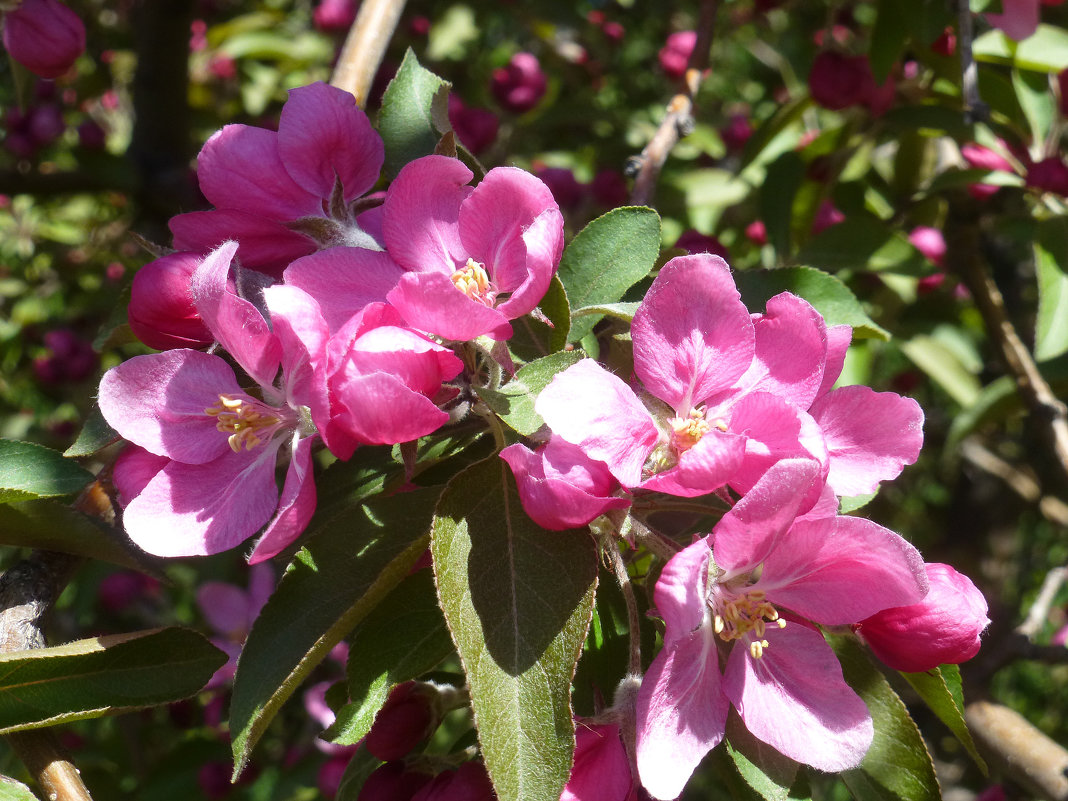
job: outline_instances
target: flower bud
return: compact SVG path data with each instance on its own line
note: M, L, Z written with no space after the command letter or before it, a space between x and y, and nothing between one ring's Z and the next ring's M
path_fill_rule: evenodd
M629 761L621 739L619 726L590 724L577 721L574 760L570 776L559 801L625 801L630 793L632 780Z
M547 87L547 79L536 56L528 52L515 53L507 66L495 69L492 75L490 88L493 95L504 108L515 113L523 113L535 107L545 94Z
M499 123L497 115L487 109L466 106L460 98L454 94L450 94L448 110L449 121L459 141L474 155L479 155L489 148L497 138Z
M356 16L358 4L357 0L320 0L313 13L313 20L316 28L321 31L347 31L354 21Z
M395 761L383 764L368 776L358 796L358 801L411 801L414 795L430 782L432 777L425 773L407 770L403 762Z
M1028 168L1025 180L1027 185L1038 190L1052 192L1064 196L1068 196L1068 167L1059 156L1053 156L1034 163Z
M78 16L59 0L25 0L14 9L4 15L2 41L11 57L42 78L54 79L66 73L86 48L86 33L84 25Z
M809 89L814 102L826 109L838 111L864 103L870 98L875 87L869 63L865 56L848 56L837 51L826 50L819 53L814 60L809 76Z
M456 771L446 771L437 776L412 797L412 801L494 801L496 797L486 769L483 763L471 761L463 763Z
M930 563L925 566L930 586L927 596L917 604L883 610L858 624L857 630L879 659L893 669L911 672L927 671L943 664L957 664L972 658L979 651L981 634L990 623L986 599L968 577L943 564Z
M210 344L214 338L196 311L191 292L191 277L202 257L192 252L177 252L151 262L140 269L133 279L128 315L129 322L135 336L149 346L161 350L186 347L197 348Z
M942 266L947 249L944 237L940 230L927 226L917 226L908 235L909 242L935 265Z
M433 687L417 682L409 681L395 686L378 714L364 741L367 750L376 757L384 761L398 760L403 758L435 729L440 721L440 713L435 709L437 694Z
M535 175L549 187L555 201L562 210L569 211L575 210L582 202L586 193L586 187L577 180L574 174L570 169L559 167L543 167L534 171Z
M696 31L689 30L676 32L669 35L663 48L659 51L658 58L661 68L668 77L674 79L681 79L684 75L697 40Z

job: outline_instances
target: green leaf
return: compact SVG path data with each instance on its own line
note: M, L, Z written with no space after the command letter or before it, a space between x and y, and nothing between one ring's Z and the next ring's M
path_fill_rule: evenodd
M617 318L625 322L630 323L640 303L636 302L621 302L610 304L600 304L582 307L573 312L573 317L579 317L589 315L605 315Z
M1002 0L969 0L969 7L972 13L976 14L985 13L1003 13L1003 5Z
M394 685L417 677L431 670L453 651L453 645L438 603L431 570L421 570L402 581L357 627L349 639L351 657L348 664L348 689L351 702L340 709L336 720L324 737L342 745L357 744L368 731Z
M42 446L31 443L0 439L0 504L43 498L71 495L83 489L93 478L93 474L58 452Z
M441 604L466 671L481 750L500 801L557 801L570 773L574 739L569 688L592 614L597 572L596 546L586 533L579 531L550 532L537 527L523 512L513 478L503 461L493 456L457 475L442 494L433 525L432 548Z
M1021 69L1043 72L1058 72L1068 67L1068 32L1061 27L1041 23L1034 34L1022 42L1016 42L1008 37L1000 30L991 30L977 37L973 44L973 55L977 61L1012 64Z
M1052 125L1059 115L1057 104L1050 90L1048 74L1029 71L1021 71L1017 69L1012 72L1012 84L1016 95L1031 131L1032 141L1039 142L1046 141Z
M358 801L361 790L368 777L381 765L382 761L373 756L365 747L361 746L349 761L340 781L336 801Z
M801 120L804 113L812 104L811 97L806 93L801 97L780 106L775 113L754 132L747 141L743 153L741 167L745 168L753 162L758 161L765 150L783 131Z
M568 296L558 276L554 276L538 307L550 324L546 324L530 315L525 315L512 321L514 335L508 342L509 350L522 361L531 361L563 349L569 340L570 319L571 315Z
M24 784L6 776L0 776L0 801L39 801L38 797Z
M971 406L978 398L981 386L979 381L962 359L947 343L928 335L918 335L901 345L902 351L923 371L933 380L940 385L953 400L963 407Z
M519 370L512 379L499 390L476 388L477 393L504 422L520 434L527 436L534 434L544 423L534 408L535 399L556 375L585 357L580 351L561 351L531 362Z
M147 572L154 572L155 561L134 546L123 533L58 501L46 499L37 499L18 503L0 505L0 545L35 548L74 554L101 560Z
M66 457L78 457L92 455L120 439L120 435L106 422L97 404L94 403L89 412L85 422L75 442L62 454Z
M830 642L841 662L845 680L865 702L872 716L875 732L872 744L859 768L841 773L842 778L857 801L939 801L941 797L932 761L920 734L902 702L870 659L858 640L851 635L829 637Z
M293 560L251 630L237 666L230 715L236 778L241 772L256 742L281 706L313 668L399 582L426 547L433 506L440 490L428 487L387 497L378 496L361 504L335 502L319 510L309 527L310 539Z
M80 640L63 646L0 654L0 734L115 714L179 700L197 693L226 661L227 656L196 631L182 628L166 628Z
M1039 296L1035 341L1035 358L1039 361L1046 361L1068 352L1068 270L1068 217L1059 217L1039 222L1034 244Z
M964 718L964 704L960 673L958 665L944 665L930 671L918 673L902 673L903 677L909 682L925 703L952 732L958 738L984 775L989 775L986 763L978 753Z
M836 271L842 269L889 271L913 275L921 275L930 271L926 260L909 242L906 237L882 221L871 217L854 215L816 235L798 253L797 260L803 264L823 270Z
M660 248L660 217L653 209L642 207L620 207L612 210L589 223L571 242L564 251L558 272L572 307L583 307L618 302L630 287L649 274L655 264ZM590 332L600 318L596 316L583 316L572 320L568 341L577 341Z
M922 12L923 0L878 0L876 20L871 34L870 61L873 74L877 83L883 83L902 54L909 37L911 26L918 13Z
M403 166L414 159L433 153L442 134L450 129L447 120L447 102L449 83L421 66L413 51L409 48L397 73L385 91L380 112L378 129L385 146L384 174L394 178Z
M786 257L791 251L791 229L793 218L793 204L803 181L805 170L805 165L801 157L794 151L788 151L780 156L768 166L766 175L760 190L759 201L760 218L765 222L768 241L775 249L780 258Z
M854 328L854 337L890 339L889 333L872 321L850 289L836 277L810 267L796 267L771 270L747 270L734 273L735 281L748 308L755 312L763 310L768 299L783 291L789 291L802 297L823 315L828 325L847 324Z
M876 497L878 491L860 495L840 498L839 506L838 510L839 514L847 514L857 510L865 506Z
M773 748L754 737L747 729L736 711L732 707L726 725L725 745L737 771L749 786L766 801L786 801L790 796L790 789L797 776L799 765Z

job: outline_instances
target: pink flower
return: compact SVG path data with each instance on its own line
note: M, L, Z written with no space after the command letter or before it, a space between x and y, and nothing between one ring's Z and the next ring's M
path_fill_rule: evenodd
M428 784L423 787L411 797L411 801L494 801L496 796L484 764L476 761L464 762L456 771L445 771L439 774Z
M868 707L844 681L838 661L815 625L849 624L883 609L917 601L928 591L921 555L898 535L862 518L796 514L820 473L810 460L786 460L777 464L717 524L713 533L678 553L665 567L654 590L655 605L665 622L664 646L641 683L637 703L637 764L642 783L656 799L675 799L704 755L722 740L729 706L733 703L751 734L792 759L832 773L858 766L874 735Z
M263 293L274 324L274 333L254 305L227 290L227 276L237 245L229 242L205 258L193 277L193 295L198 312L215 337L259 386L257 398L242 389L229 365L220 357L186 349L135 357L107 372L100 383L99 404L105 418L124 438L169 461L128 504L123 514L126 531L141 548L163 557L218 553L238 545L269 522L250 559L254 562L271 557L295 539L306 525L316 505L311 473L311 447L316 432L311 420L326 416L326 388L316 364L326 359L323 354L311 354L300 335L317 324L312 300L293 288L276 285ZM277 459L283 448L290 459L281 499L274 478ZM282 370L281 386L274 385L279 366Z
M814 234L818 234L830 227L842 222L845 220L845 215L838 209L833 204L830 200L824 200L818 209L813 221L812 230Z
M696 31L688 30L675 32L669 35L663 48L659 51L658 56L660 67L669 78L678 79L683 77L697 40Z
M755 244L759 246L765 246L768 242L767 232L765 223L761 220L756 220L745 227L745 235Z
M384 761L398 760L403 758L436 729L440 721L440 707L437 690L421 682L407 681L394 687L383 706L376 715L373 723L364 740L364 745L371 754Z
M613 724L601 724L585 723L580 720L576 722L576 743L571 774L559 801L626 801L631 791L632 781L630 763L620 735L620 726Z
M815 57L809 76L809 89L814 102L824 108L837 111L865 103L874 89L874 82L867 56L848 56L836 50L823 50Z
M194 304L191 289L192 276L203 257L192 252L176 252L160 258L142 267L134 277L128 309L128 320L134 335L148 346L160 350L175 348L200 348L211 344L215 339L198 314Z
M212 642L229 656L227 663L217 671L209 682L208 688L220 687L231 681L236 671L237 658L253 624L275 588L275 576L270 564L261 564L250 567L247 590L227 582L206 582L199 587L196 594L196 603L209 626L218 636L212 638Z
M417 792L429 784L433 777L426 773L408 768L404 762L396 761L383 764L369 775L358 796L356 801L411 801Z
M78 16L59 0L23 0L4 14L2 39L4 46L12 58L40 77L53 79L65 74L84 51L86 46L86 29Z
M313 20L316 28L322 31L346 31L354 22L359 5L358 0L320 0L313 13Z
M527 514L539 525L549 530L563 530L584 525L610 509L621 509L629 506L629 499L615 496L620 486L603 462L592 460L579 448L554 435L547 444L534 453L519 443L504 448L500 455L509 465L515 475L522 505Z
M388 253L406 272L386 298L411 326L459 342L486 334L495 339L507 339L513 333L509 321L532 311L543 297L556 270L563 248L563 219L548 187L531 175L514 167L493 168L475 189L466 185L473 173L459 161L442 156L425 156L405 166L388 190L383 209L383 234Z
M495 69L491 77L490 90L502 107L516 113L523 113L532 109L540 102L547 89L547 79L536 56L528 52L520 52L513 55L507 66Z
M992 26L1001 30L1010 38L1017 41L1021 41L1030 37L1037 30L1040 16L1040 0L1003 0L1001 14L986 13L985 18Z
M282 112L277 132L240 124L227 125L211 137L198 155L198 175L202 192L216 210L178 215L169 222L178 249L203 253L232 238L240 242L242 264L276 274L292 261L321 247L345 245L380 249L362 217L376 212L364 212L352 203L369 191L377 181L384 156L382 141L350 94L320 82L291 90Z
M720 136L729 152L741 152L754 131L753 127L746 114L736 113L729 118L727 125L720 130Z
M942 664L958 664L972 658L980 648L980 636L990 623L987 603L983 595L967 577L946 564L932 563L925 566L931 590L921 601L913 605L886 609L860 622L856 628L881 661L898 671L919 672L930 670Z
M908 238L911 244L936 266L942 266L947 249L944 237L941 230L927 226L917 226L909 233Z

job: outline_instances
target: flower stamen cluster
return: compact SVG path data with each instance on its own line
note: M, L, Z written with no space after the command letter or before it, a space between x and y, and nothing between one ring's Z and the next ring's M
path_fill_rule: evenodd
M496 294L484 266L472 258L468 258L466 265L452 274L451 279L453 283L460 292L475 301L492 308Z
M766 600L766 592L758 589L746 591L730 599L717 598L715 594L709 597L708 604L714 613L713 626L716 635L726 643L739 639L751 633L759 639L751 643L750 652L754 658L760 659L764 649L769 647L768 641L763 639L768 623L773 623L780 628L785 628L786 621L781 619L775 607Z
M228 442L232 452L239 453L243 444L246 450L251 450L270 439L283 422L279 414L280 410L246 398L242 398L229 394L220 394L218 403L204 409L205 414L217 418L216 428L221 432L229 433Z
M705 411L701 408L693 408L687 418L672 418L669 422L671 429L671 446L676 454L681 454L691 449L712 427L705 418Z

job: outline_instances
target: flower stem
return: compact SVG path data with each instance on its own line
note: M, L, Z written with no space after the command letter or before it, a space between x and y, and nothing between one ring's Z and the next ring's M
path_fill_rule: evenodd
M608 556L611 567L626 603L628 623L629 645L629 651L628 674L637 675L641 672L640 623L634 589L629 577L629 573L620 553L618 545L613 540L605 543L605 551Z

